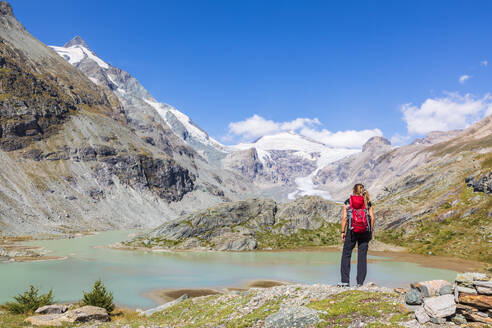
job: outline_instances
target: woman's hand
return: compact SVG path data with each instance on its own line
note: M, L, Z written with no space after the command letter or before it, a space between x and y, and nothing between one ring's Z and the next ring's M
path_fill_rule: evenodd
M345 233L341 233L341 239L343 243L345 240Z

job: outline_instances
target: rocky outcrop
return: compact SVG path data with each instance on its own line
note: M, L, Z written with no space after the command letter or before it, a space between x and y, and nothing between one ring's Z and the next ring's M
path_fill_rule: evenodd
M390 151L391 149L391 142L387 139L383 137L377 136L375 136L366 141L362 148L362 152L379 152Z
M489 173L479 176L475 177L471 176L465 179L467 186L472 187L474 192L482 192L488 194L492 194L492 172L487 172Z
M239 251L246 250L251 250L264 247L265 238L288 238L302 232L309 231L316 231L323 233L334 231L328 228L330 222L339 222L341 213L341 206L314 196L308 197L306 196L288 204L277 203L272 200L257 199L219 204L204 211L199 211L165 223L144 236L140 236L125 245L132 246L179 249L206 249Z
M293 306L289 307L281 307L278 312L269 316L265 320L265 328L274 328L297 327L303 327L315 325L319 320L319 316L318 311L304 306Z
M264 167L262 163L259 159L258 154L255 148L250 148L252 149L240 150L229 154L223 159L223 164L225 168L236 171L247 178L252 181L259 176L264 174Z
M459 324L466 324L467 321L488 324L492 324L492 296L488 296L489 289L492 285L492 282L485 274L472 272L467 272L457 275L454 286L448 282L441 280L428 281L411 284L411 289L406 293L406 303L412 306L422 304L424 304L414 309L416 320L421 324L428 322L443 324L449 321ZM483 289L478 287L486 287Z
M25 319L25 322L35 326L62 326L67 323L76 323L99 322L103 322L110 321L110 318L106 310L106 309L94 306L84 306L79 308L59 313L44 314L32 316Z
M64 304L51 304L53 305L48 305L38 308L35 312L35 314L60 314L64 313L68 310L68 306Z

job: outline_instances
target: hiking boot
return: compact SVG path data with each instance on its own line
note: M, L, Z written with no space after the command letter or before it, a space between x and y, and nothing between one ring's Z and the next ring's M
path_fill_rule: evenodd
M349 284L347 283L341 282L337 284L337 287L349 287Z

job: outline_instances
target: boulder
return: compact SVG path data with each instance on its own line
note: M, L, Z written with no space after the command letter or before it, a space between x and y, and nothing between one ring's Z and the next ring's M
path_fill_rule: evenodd
M450 284L449 284L441 287L438 292L438 295L442 295L453 294L454 290L454 287Z
M422 306L415 310L415 317L420 324L424 324L430 320L430 318Z
M487 275L482 273L476 272L464 272L466 273L461 273L457 274L457 276L455 280L458 284L458 285L462 285L470 287L473 287L473 282L476 281L487 281L488 279Z
M419 282L411 284L411 287L414 288L418 289L421 293L423 297L427 297L438 296L441 289L447 290L447 289L451 290L453 289L452 284L444 280L430 280L432 281L427 281ZM451 294L449 293L451 292L447 293L445 294Z
M37 314L60 314L64 313L68 310L68 306L63 304L55 304L51 305L47 305L39 308L34 312Z
M25 319L24 321L34 326L53 326L57 327L63 325L63 314L47 314L43 315L31 316Z
M418 305L422 304L422 296L419 290L415 288L412 288L406 293L405 300L406 303L412 305Z
M492 296L484 295L477 295L461 293L459 296L459 302L465 304L481 309L492 309Z
M456 304L454 300L454 296L450 294L445 295L429 298L424 299L424 308L428 315L432 318L443 318L451 315L455 313L456 309Z
M280 308L278 312L269 316L265 320L265 328L279 328L302 327L311 326L316 324L319 320L318 312L316 310L303 306L293 306L289 307L284 307Z
M475 287L479 294L490 295L492 295L492 281L474 281L474 283Z
M88 305L72 310L68 311L61 316L63 316L63 320L69 322L73 323L78 322L103 321L110 321L110 318L108 314L106 309L98 307Z
M475 294L477 294L477 290L474 288L462 286L457 286L456 289L458 293Z

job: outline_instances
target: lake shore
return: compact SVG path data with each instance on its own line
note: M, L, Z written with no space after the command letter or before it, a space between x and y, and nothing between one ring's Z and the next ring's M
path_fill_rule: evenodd
M162 289L158 289L144 293L143 296L147 297L159 305L176 299L185 294L191 298L211 295L224 294L236 291L240 292L248 290L252 288L269 288L291 284L291 282L274 280L251 280L241 285L215 288L184 288Z
M443 269L461 272L470 271L485 271L489 265L485 263L453 257L447 257L441 256L410 253L403 247L385 244L378 241L371 241L369 248L368 254L385 258L379 259L368 259L368 263L372 263L384 261L396 261L416 263L423 267L432 268ZM142 251L160 253L205 252L225 252L206 249L174 249L152 248L128 246L119 243L111 245L101 246L119 250L132 251ZM240 253L255 252L269 252L273 253L296 252L341 252L343 245L336 245L334 246L312 246L289 249L266 249L251 251L240 251ZM354 248L354 254L358 250ZM353 259L357 257L353 256Z

